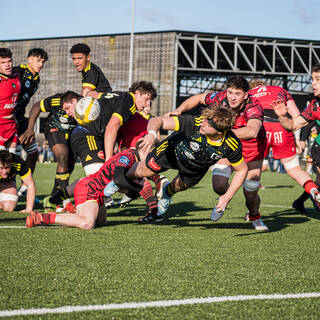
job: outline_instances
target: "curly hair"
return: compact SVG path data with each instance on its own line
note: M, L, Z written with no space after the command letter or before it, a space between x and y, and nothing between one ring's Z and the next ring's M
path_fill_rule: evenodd
M11 164L13 160L13 154L11 153L7 150L1 150L0 153L0 163L3 164Z
M70 50L70 52L71 54L76 53L82 53L86 55L89 55L90 53L90 48L87 44L83 43L78 43L74 45L73 45Z
M214 105L209 108L204 109L201 114L203 117L207 119L210 125L214 127L217 131L221 132L230 131L234 124L234 116L231 109L220 104L215 104L217 105Z
M151 82L141 81L137 81L136 83L135 81L129 89L130 92L134 93L137 91L138 91L143 94L147 94L146 93L151 95L151 100L154 100L157 96L157 92L152 83Z

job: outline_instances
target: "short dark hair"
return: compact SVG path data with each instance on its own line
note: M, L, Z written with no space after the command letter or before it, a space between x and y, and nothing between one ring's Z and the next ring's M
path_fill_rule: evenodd
M320 71L320 64L317 64L313 66L311 70L311 73L315 73L313 72L319 73Z
M34 49L30 49L28 53L27 57L35 56L45 60L46 62L48 59L48 55L46 51L44 49L40 48L32 48Z
M90 51L90 47L87 44L83 43L78 43L74 45L73 45L70 50L71 55L72 54L75 53L82 53L86 55L89 55Z
M244 77L240 76L234 76L232 77L231 77L227 80L226 85L227 88L231 88L240 89L244 91L244 92L248 92L249 90L249 84L247 80Z
M1 150L0 153L0 163L5 164L11 164L13 160L13 154L11 153L7 150Z
M12 58L12 51L10 49L6 48L0 48L0 57L3 58Z
M157 96L157 92L152 83L151 82L141 81L137 81L136 83L135 81L129 89L130 92L135 93L137 90L144 94L147 93L151 95L151 100L155 99Z
M68 102L70 102L74 99L77 99L79 101L82 97L82 96L75 92L71 91L66 91L62 96L60 101L61 107L64 103Z

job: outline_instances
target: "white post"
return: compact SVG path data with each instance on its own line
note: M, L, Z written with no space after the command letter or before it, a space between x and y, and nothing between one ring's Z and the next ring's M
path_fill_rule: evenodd
M130 40L130 49L129 68L129 75L128 84L128 88L130 87L132 83L133 63L133 58L134 40L134 35L135 11L135 0L132 0L132 24Z

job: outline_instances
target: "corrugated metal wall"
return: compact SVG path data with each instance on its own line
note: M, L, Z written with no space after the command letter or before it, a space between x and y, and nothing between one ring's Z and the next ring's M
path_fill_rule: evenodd
M12 50L14 58L14 65L26 63L26 56L30 48L40 47L48 51L49 59L40 74L41 80L40 86L37 92L32 99L29 108L35 102L53 94L70 90L81 93L81 74L77 72L73 64L69 51L72 45L81 42L88 44L91 49L92 61L102 69L114 90L126 91L128 89L129 67L130 33L121 35L109 35L81 37L4 41L0 41L0 47L7 47ZM162 115L167 111L171 110L173 89L175 37L176 33L172 32L162 33L147 33L135 34L134 51L133 76L133 81L141 80L152 81L158 92L158 98L153 102L152 111L152 115Z

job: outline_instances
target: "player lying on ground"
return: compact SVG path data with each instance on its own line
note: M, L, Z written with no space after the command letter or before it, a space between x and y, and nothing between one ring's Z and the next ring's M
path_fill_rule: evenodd
M164 183L162 189L159 194L160 198L158 206L163 213L168 209L171 197L178 192L186 190L199 183L208 170L210 166L216 163L220 158L227 158L230 162L235 170L235 174L225 194L220 196L216 208L217 212L223 212L236 191L240 188L246 177L248 168L242 156L241 141L232 133L233 117L232 112L228 109L220 105L210 109L205 109L200 117L188 115L184 115L177 117L158 117L150 120L148 126L148 134L141 141L144 150L149 152L146 159L140 161L131 168L127 173L127 177L132 178L150 177L156 174L171 169L178 170L178 174L171 183ZM178 131L169 136L161 142L157 143L153 149L149 151L154 145L157 135L157 131L161 129Z
M18 156L6 150L1 150L0 153L0 209L4 211L14 211L16 207L18 199L17 193L16 182L16 176L18 173L21 177L22 181L28 188L26 200L26 208L19 212L28 213L32 212L34 204L36 190L35 189L35 184L32 175L31 171L24 161Z
M128 149L116 154L111 158L101 167L99 171L93 174L79 180L74 189L74 197L76 209L76 214L68 213L57 214L54 212L43 214L33 212L26 220L26 226L31 227L42 224L56 224L71 227L76 227L84 229L91 229L97 226L102 226L106 224L106 211L103 200L105 195L104 190L106 185L113 179L119 184L124 185L124 191L132 190L137 193L141 190L143 193L143 187L124 178L124 173L120 174L121 170L125 168L129 168L139 160L145 158L145 154L138 146L138 151L135 149ZM151 210L156 214L157 203L154 203ZM125 181L118 180L118 178Z

